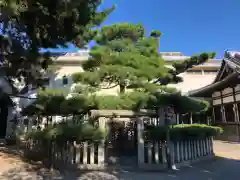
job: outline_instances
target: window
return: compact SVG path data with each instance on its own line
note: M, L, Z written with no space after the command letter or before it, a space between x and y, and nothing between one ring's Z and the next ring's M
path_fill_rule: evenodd
M62 79L62 83L63 85L67 85L68 83L68 79L66 75L64 75Z

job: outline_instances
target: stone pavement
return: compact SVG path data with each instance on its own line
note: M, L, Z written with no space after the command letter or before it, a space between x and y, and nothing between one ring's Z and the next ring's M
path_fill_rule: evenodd
M217 156L221 156L215 159L217 160L205 162L192 166L186 167L179 170L166 172L129 172L125 171L117 172L103 172L91 171L79 174L75 173L70 173L63 175L58 174L60 173L49 173L46 169L42 168L37 168L33 166L23 162L15 156L4 153L0 153L0 179L2 180L6 179L19 180L39 180L43 179L48 180L56 179L71 180L144 180L148 179L155 180L161 179L168 180L240 180L240 144L236 144L227 142L215 141L214 144L214 148Z

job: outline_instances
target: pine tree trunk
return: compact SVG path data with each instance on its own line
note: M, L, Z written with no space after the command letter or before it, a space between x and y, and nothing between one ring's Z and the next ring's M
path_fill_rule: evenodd
M120 94L124 94L125 92L126 86L122 84L120 84Z

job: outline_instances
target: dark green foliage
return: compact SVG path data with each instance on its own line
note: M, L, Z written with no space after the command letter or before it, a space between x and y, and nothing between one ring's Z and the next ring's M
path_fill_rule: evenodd
M169 70L169 74L163 78L160 78L156 81L154 82L159 82L163 85L166 85L170 83L177 83L182 81L182 78L178 76L181 72L182 73L196 65L202 64L208 60L214 58L216 55L216 53L212 52L214 53L202 53L199 55L194 55L188 59L181 61L175 61L175 62L171 64L173 66L174 70L172 69Z
M29 139L33 140L36 140L45 142L50 141L55 141L60 143L68 141L76 141L80 142L91 141L100 141L105 137L106 133L106 132L87 123L84 123L80 124L59 124L45 128L42 130L37 130L27 133L25 137L28 141Z
M144 27L140 24L133 25L133 24L126 23L122 23L120 24L115 24L108 26L103 27L98 35L96 40L98 44L102 45L106 45L117 40L121 40L119 41L125 40L129 40L133 42L137 42L139 39L144 37L145 35L145 31Z
M97 32L92 28L99 26L103 20L115 9L113 8L107 9L102 12L97 12L97 8L101 4L101 0L86 0L82 1L78 0L71 0L67 1L57 0L7 0L2 0L0 3L0 22L2 23L1 30L0 40L1 48L0 60L3 64L4 72L11 81L16 78L26 83L36 83L36 79L41 78L43 74L41 70L46 70L52 60L47 52L43 54L39 53L40 48L55 48L59 46L67 47L67 43L72 43L81 48L94 38Z
M196 65L204 63L207 60L215 57L216 53L202 53L199 55L195 55L191 57L191 58L184 61L179 62L175 62L173 65L173 66L176 70L177 74L184 72L185 70L191 68Z
M155 31L152 31L150 35L153 37L159 37L163 34L159 31L157 30L153 30Z
M202 53L180 62L176 61L172 65L175 69L169 69L164 66L166 64L159 53L159 37L161 36L161 32L157 30L152 31L147 37L143 25L138 24L120 23L106 26L99 30L96 40L97 44L92 48L90 54L92 58L83 65L85 72L77 73L73 74L73 82L80 82L100 89L111 88L117 86L120 88L120 92L124 93L126 88L140 88L147 91L151 90L161 89L161 85L166 85L170 83L176 83L181 81L179 74L196 65L203 63L209 59L214 57L216 53Z
M93 143L102 141L105 137L107 133L106 130L103 130L99 128L97 128L92 125L88 123L84 123L80 124L59 124L45 128L42 130L36 130L29 132L25 135L25 138L27 143L31 143L32 147L32 148L29 149L27 148L24 153L25 158L27 158L31 160L40 161L46 161L51 164L51 158L53 158L48 156L52 153L49 153L53 150L53 146L57 145L58 148L63 148L67 146L65 145L73 144L75 140L75 143L79 144L83 142L88 142Z
M170 139L173 141L186 140L203 139L207 137L213 137L219 134L223 133L223 129L219 127L214 126L210 126L202 124L178 124L180 125L176 125L170 126L169 132L170 130ZM144 135L146 140L166 140L166 137L167 127L163 126L163 127L152 126L148 126L145 131Z
M182 114L192 112L196 112L207 111L209 107L209 103L206 101L200 100L193 98L181 95L180 93L161 93L157 92L151 94L150 99L148 105L148 107L155 107L172 105L177 113Z
M149 97L149 95L148 93L140 92L136 92L132 93L128 93L122 94L118 96L110 95L96 96L92 96L95 102L95 108L100 109L104 109L119 110L123 109L128 110L138 110L145 107Z
M144 85L159 77L161 77L167 73L167 70L164 66L164 62L158 52L158 38L151 36L146 36L144 27L140 24L135 24L123 23L121 24L115 24L103 27L99 32L96 39L97 45L93 47L90 53L91 56L90 60L83 65L85 72L77 73L73 75L74 82L80 82L100 89L109 88L116 86L120 87L120 92L124 93L126 88L132 85L134 85L140 88L144 88Z
M43 105L45 113L46 112L52 112L50 113L55 114L59 112L60 109L61 111L61 105L65 100L65 98L63 94L57 91L53 91L49 90L50 91L43 92L39 92L39 95L37 96L38 100L37 101Z
M205 112L208 108L209 104L206 102L184 96L182 96L178 93L164 93L158 92L153 93L137 91L129 93L121 94L119 96L109 95L104 95L100 96L94 95L89 96L79 95L66 99L63 94L54 92L55 91L47 91L39 92L38 99L37 101L23 110L23 114L28 115L38 114L41 115L64 115L77 114L88 111L91 109L108 109L113 110L122 109L138 111L140 109L155 109L160 106L167 106L171 105L174 106L176 113L201 112Z
M61 115L78 114L94 106L93 102L87 97L83 95L78 95L68 98L66 98L65 94L64 94L57 90L52 90L48 89L50 90L40 91L38 93L37 100L21 112L24 115L35 115L33 114L42 115Z
M214 57L216 53L201 53L183 61L177 61L172 63L173 69L166 68L164 61L159 53L159 37L161 36L161 32L157 30L152 31L150 36L146 36L144 27L140 24L135 24L121 23L104 27L98 32L96 40L98 44L92 48L90 53L91 58L83 65L85 72L75 73L72 77L74 82L84 84L87 88L91 87L96 89L96 90L116 87L119 87L120 93L119 97L106 95L102 97L95 96L96 108L105 109L125 109L154 108L163 105L174 105L176 112L183 113L205 111L208 107L208 103L183 96L175 89L166 87L167 84L180 82L182 79L177 75L196 65L201 64L209 59ZM127 88L134 89L134 93L130 93L132 95L135 93L143 92L138 98L133 100L128 97L129 93L124 94L126 89ZM91 88L90 94L93 92Z

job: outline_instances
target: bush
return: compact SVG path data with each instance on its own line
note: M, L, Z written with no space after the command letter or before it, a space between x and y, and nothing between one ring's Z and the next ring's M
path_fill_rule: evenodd
M88 123L84 123L76 125L74 124L68 125L70 124L59 124L45 128L42 130L37 130L30 132L26 134L26 139L29 140L29 139L44 142L51 141L55 141L60 143L68 141L100 141L105 138L106 133L102 130L93 126Z
M174 125L169 127L170 139L173 141L183 140L198 139L203 139L207 137L215 136L222 133L223 131L223 129L219 127L214 126L210 126L202 124L183 124L185 125L179 124L181 125ZM166 136L167 128L165 127L148 126L145 131L144 133L146 141L147 140L158 140L163 141L161 140L166 140Z

